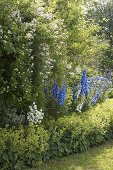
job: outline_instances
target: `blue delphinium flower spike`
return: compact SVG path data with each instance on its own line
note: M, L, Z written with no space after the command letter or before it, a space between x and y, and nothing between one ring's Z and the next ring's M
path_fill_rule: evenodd
M53 97L57 98L59 93L58 83L55 83L53 86L53 90L52 88L53 93Z
M81 95L83 96L88 94L88 86L87 81L86 70L83 70L82 74L81 83Z
M66 97L66 92L67 90L66 85L63 85L60 91L59 90L58 101L59 105L62 105L60 106L64 105L64 104Z

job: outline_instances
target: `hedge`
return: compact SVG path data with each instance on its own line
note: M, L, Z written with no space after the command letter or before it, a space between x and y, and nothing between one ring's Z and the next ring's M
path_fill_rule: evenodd
M27 136L25 139L25 129L21 128L17 130L7 130L7 128L3 129L0 129L0 169L24 169L25 166L29 166L33 167L41 161L46 161L52 158L58 157L84 151L93 146L100 144L106 140L113 137L113 99L108 99L105 103L99 104L94 108L90 110L79 115L76 113L60 118L55 122L49 122L49 127L39 127L36 132L36 129L30 126L27 130Z
M86 112L83 112L82 115L78 115L74 113L72 115L61 118L55 123L53 125L49 130L50 131L49 146L49 156L53 157L58 156L62 156L64 155L71 154L83 151L95 145L101 144L104 141L113 137L113 99L108 99L107 101L102 104L98 104L98 106Z
M23 169L27 166L29 167L33 167L36 164L43 160L44 155L48 147L48 134L44 129L43 127L40 127L36 129L33 127L22 129L24 128L17 129L19 130L11 129L9 130L8 128L4 129L0 129L0 169L6 170Z

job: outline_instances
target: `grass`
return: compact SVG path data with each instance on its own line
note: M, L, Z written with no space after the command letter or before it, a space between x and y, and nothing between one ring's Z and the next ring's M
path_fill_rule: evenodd
M45 163L41 165L37 168L33 169L26 169L28 170L113 170L113 140L108 142L100 146L96 147L95 147L86 152L78 154L72 155L74 156L69 156L64 158L60 158L58 159L52 160L48 163Z

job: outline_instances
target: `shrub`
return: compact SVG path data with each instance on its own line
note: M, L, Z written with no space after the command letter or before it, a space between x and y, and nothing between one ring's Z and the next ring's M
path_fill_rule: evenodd
M14 113L14 109L17 116L21 114L26 115L29 110L29 107L34 101L37 105L37 110L44 109L46 105L46 101L45 96L43 90L46 83L51 82L51 80L56 80L62 84L66 79L64 76L67 72L66 68L63 66L67 64L67 39L68 33L66 29L65 23L61 17L57 15L54 11L55 6L48 8L53 4L49 3L48 6L45 1L40 2L36 2L33 0L8 0L10 1L4 0L5 1L0 0L0 6L3 8L0 11L0 59L1 59L0 66L0 102L0 113L4 118L4 122L3 126L7 124L7 120L5 120L5 117ZM62 89L60 92L60 105L63 101L61 99L63 91ZM51 107L51 102L49 107L47 108Z
M61 156L74 153L79 152L86 150L90 147L100 144L105 141L105 140L110 138L113 137L113 114L112 109L113 111L113 106L112 104L113 100L108 100L102 104L98 104L97 107L93 108L88 111L83 113L85 115L78 115L74 113L74 114L60 118L52 126L49 130L50 134L49 143L49 152L50 157L59 156Z
M48 135L46 131L41 127L37 128L37 131L35 128L31 127L27 128L28 129L21 128L17 130L15 129L0 129L0 168L5 170L6 169L21 169L25 166L30 166L31 168L35 164L41 161L42 161L45 152L48 146L47 139L48 141Z
M84 151L93 146L100 144L106 140L112 138L113 136L113 99L108 99L103 104L99 104L88 111L81 114L81 115L73 113L72 115L66 116L60 118L55 121L48 122L47 126L45 131L43 127L36 127L38 128L32 126L28 128L11 129L5 128L0 130L0 167L2 170L8 169L22 169L26 166L32 167L36 166L39 162L46 161L52 158L58 157Z

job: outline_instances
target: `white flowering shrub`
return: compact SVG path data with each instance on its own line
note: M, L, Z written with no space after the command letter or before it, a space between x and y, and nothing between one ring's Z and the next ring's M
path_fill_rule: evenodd
M43 114L41 109L40 111L37 110L37 106L35 102L34 101L32 106L29 106L30 111L27 113L27 120L31 123L36 124L41 123L42 120L44 116L44 112Z
M0 11L1 18L0 19L0 47L1 45L0 54L1 61L0 64L0 85L0 101L1 99L0 107L1 113L11 112L12 108L17 108L17 112L21 112L18 114L26 114L27 110L26 109L32 101L36 101L38 104L38 110L45 107L45 101L44 94L43 90L46 82L50 82L51 79L56 80L62 84L66 76L66 70L65 66L67 62L67 52L66 50L67 46L66 41L68 34L65 28L64 20L57 16L51 9L47 7L45 1L35 0L37 1L31 0L26 1L22 0L15 0L14 4L12 0L3 0L5 1L0 0L0 6L4 9Z

